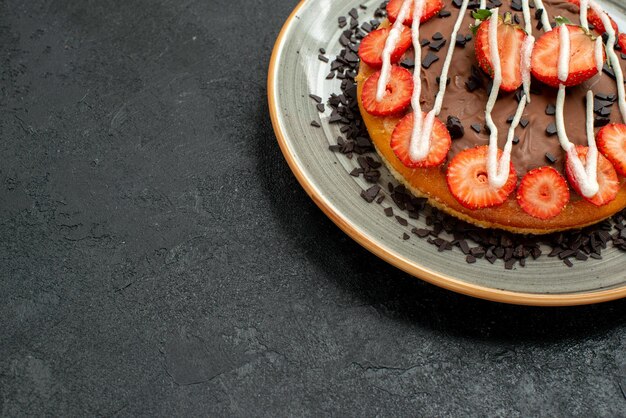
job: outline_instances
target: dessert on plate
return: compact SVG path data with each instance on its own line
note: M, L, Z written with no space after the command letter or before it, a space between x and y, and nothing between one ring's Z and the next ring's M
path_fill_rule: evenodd
M542 234L589 226L610 217L626 207L626 97L624 82L626 36L619 34L617 25L594 0L421 0L391 0L387 5L387 20L363 39L359 48L358 98L360 111L375 148L393 175L416 195L428 198L430 204L456 217L481 227L502 229L518 233ZM444 8L451 11L442 19L440 13Z

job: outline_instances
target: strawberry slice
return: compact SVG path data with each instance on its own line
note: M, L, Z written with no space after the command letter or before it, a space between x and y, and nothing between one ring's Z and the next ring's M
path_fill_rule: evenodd
M371 32L363 39L360 45L358 53L361 60L373 68L378 69L382 67L382 53L387 39L391 30L388 28L383 28ZM412 44L411 30L404 25L396 47L391 55L391 63L395 63L399 61L402 56Z
M580 186L575 179L569 158L566 161L566 173L570 184L575 191L586 200L597 206L603 206L613 201L616 197L620 187L616 171L610 161L601 154L598 154L598 161L597 178L600 188L598 193L591 198L584 197L580 190ZM583 165L586 163L586 157L588 148L583 146L577 146L576 150Z
M446 158L451 146L451 137L445 125L437 118L435 118L431 136L431 144L429 153L424 161L412 161L409 155L409 150L414 122L414 118L413 111L404 117L396 126L391 137L391 148L400 161L407 167L414 168L419 168L434 167L442 164ZM424 120L427 114L423 113Z
M564 177L551 167L540 167L529 172L522 178L517 194L517 200L519 204L525 212L534 217L545 220L555 217L563 211L569 201L570 197L569 187Z
M365 82L363 88L361 98L363 106L368 113L375 116L387 116L397 114L401 112L409 106L413 92L413 76L409 71L394 64L391 68L389 80L386 87L386 94L379 103L376 99L376 93L381 71L378 71L370 76Z
M489 183L488 178L487 166L488 146L481 146L468 149L456 155L449 164L447 174L447 183L450 191L460 204L469 209L478 209L498 206L505 202L516 186L517 182L517 175L512 163L511 165L509 177L506 183L502 188L498 189L493 188ZM502 153L500 149L498 159Z
M570 33L570 61L569 76L564 85L568 87L580 84L594 76L598 73L597 65L595 61L595 37L581 27L572 25L566 25ZM552 87L557 87L562 83L558 78L558 64L560 48L560 37L559 32L561 28L543 34L537 41L533 51L531 63L531 72L537 79ZM607 54L603 50L603 63Z
M592 9L588 7L588 14L587 18L589 24L594 26L596 32L601 35L605 33L606 29L599 15ZM616 33L619 32L617 23L609 16L612 25ZM580 0L568 0L569 2L580 6Z
M622 124L610 124L602 128L597 135L597 145L599 150L613 165L616 171L622 176L626 176L626 125Z
M623 53L626 53L626 34L620 33L617 40L617 43Z
M498 47L502 72L502 81L501 90L509 92L514 91L520 87L523 82L521 68L522 47L527 35L522 28L512 23L512 14L506 13L503 19L499 17L498 29L497 33L498 39ZM490 19L481 22L476 35L475 50L477 58L480 68L493 78L494 73L489 44L489 35Z
M425 0L424 6L420 22L423 23L427 21L439 13L442 9L444 5L443 0ZM390 0L386 7L388 20L392 23L396 21L404 0ZM408 26L412 26L413 18L414 5L412 0L408 0L412 3L407 17L403 23Z

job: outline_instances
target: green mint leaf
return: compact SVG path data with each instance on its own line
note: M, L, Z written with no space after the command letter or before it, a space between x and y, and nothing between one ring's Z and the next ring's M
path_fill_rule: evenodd
M488 19L492 16L492 12L490 10L484 9L480 9L473 12L472 15L473 18L483 21Z
M555 19L556 24L560 26L561 25L571 25L572 23L568 18L560 16L557 16Z

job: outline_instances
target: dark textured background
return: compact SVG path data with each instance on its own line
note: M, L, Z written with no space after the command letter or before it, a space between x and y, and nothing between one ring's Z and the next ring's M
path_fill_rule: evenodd
M341 233L314 205L294 179L280 153L270 124L266 99L266 73L273 42L296 0L118 0L1 0L0 5L1 92L0 189L0 415L28 415L316 415L333 412L337 415L544 415L613 416L626 415L626 302L571 309L541 309L504 306L456 295L415 280L376 259Z

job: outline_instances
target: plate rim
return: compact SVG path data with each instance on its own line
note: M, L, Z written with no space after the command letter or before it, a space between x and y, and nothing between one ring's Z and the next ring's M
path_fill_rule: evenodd
M284 23L273 47L268 70L267 85L268 104L272 126L282 153L293 173L303 189L330 220L355 241L373 254L395 267L419 279L439 287L458 293L485 300L516 305L553 307L586 305L612 301L626 297L626 285L619 287L605 290L576 293L552 294L538 294L508 291L469 283L442 273L432 271L398 254L381 244L377 243L336 209L307 177L303 169L292 154L289 145L288 134L282 131L278 116L280 111L277 100L276 83L277 76L280 71L279 60L285 41L287 32L295 21L298 13L306 4L316 0L300 0Z

